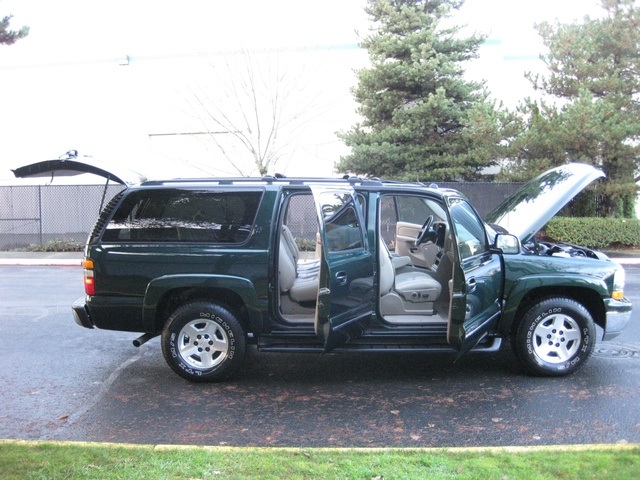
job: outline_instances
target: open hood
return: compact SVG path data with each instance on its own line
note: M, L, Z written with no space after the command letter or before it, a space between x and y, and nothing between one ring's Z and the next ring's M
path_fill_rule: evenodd
M491 225L497 225L519 238L522 243L527 242L557 213L580 192L595 180L605 176L602 171L592 166L584 164L572 163L552 169L542 174L522 187L512 196L488 215L484 220Z
M127 169L111 165L107 166L102 162L97 161L91 157L78 157L77 151L73 150L60 159L47 160L23 166L12 170L14 174L17 178L37 177L57 177L72 176L89 173L106 178L107 180L126 185L137 184L146 181L146 176Z

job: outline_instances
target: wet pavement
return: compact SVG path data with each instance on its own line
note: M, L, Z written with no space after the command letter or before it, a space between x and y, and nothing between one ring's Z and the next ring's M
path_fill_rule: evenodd
M222 384L192 384L180 378L165 364L157 337L137 350L130 343L138 334L90 330L79 327L73 322L69 305L82 294L82 270L78 267L4 266L0 268L0 330L5 346L0 362L0 438L125 442L149 444L400 447L531 445L640 442L640 411L637 400L640 389L640 314L634 312L630 328L613 342L598 344L594 356L578 374L563 378L535 378L524 375L507 348L495 355L472 354L456 362L453 355L393 354L355 354L331 355L263 353L251 350L236 379ZM640 306L640 268L629 266L627 295Z
M480 446L640 442L640 410L636 407L640 373L638 360L619 361L607 358L595 358L582 372L565 379L530 378L514 368L509 355L467 357L454 365L452 356L399 355L354 355L252 354L238 377L230 383L202 385L188 383L173 375L163 364L158 345L151 344L120 376L85 415L55 433L52 438L96 441L211 445L407 447Z

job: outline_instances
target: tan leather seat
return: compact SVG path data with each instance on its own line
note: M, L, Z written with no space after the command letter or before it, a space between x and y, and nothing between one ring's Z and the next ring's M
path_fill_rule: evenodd
M279 263L278 280L280 292L284 294L288 294L291 300L298 303L316 301L317 297L319 280L318 274L303 276L298 274L297 267L297 263L293 255L287 245L283 235L281 235L279 247Z
M380 297L384 296L392 292L399 294L405 301L417 303L424 302L432 302L436 300L441 292L441 286L438 281L426 273L414 271L402 271L402 267L410 265L410 261L409 257L392 257L383 239L381 237L379 250L380 272ZM396 271L401 269L401 274Z
M319 273L320 265L320 260L314 260L300 262L300 252L293 235L290 230L286 225L283 225L281 231L281 237L284 242L285 248L287 248L288 253L293 259L294 263L296 266L297 276L304 277L314 276Z

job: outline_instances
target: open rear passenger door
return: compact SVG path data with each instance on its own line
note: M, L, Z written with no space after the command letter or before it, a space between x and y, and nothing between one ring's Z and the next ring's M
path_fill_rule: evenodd
M363 209L354 190L346 186L311 186L315 201L320 228L322 251L315 325L316 334L324 341L324 350L329 351L362 333L365 322L373 315L374 303L373 280L373 256L368 245L364 220Z

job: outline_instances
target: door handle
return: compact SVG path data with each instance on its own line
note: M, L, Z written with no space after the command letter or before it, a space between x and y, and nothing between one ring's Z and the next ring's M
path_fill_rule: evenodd
M347 284L348 277L346 271L340 271L335 273L335 278L338 284L338 285L342 286Z
M475 290L477 285L476 283L476 279L473 277L472 277L467 280L467 293L473 293Z

